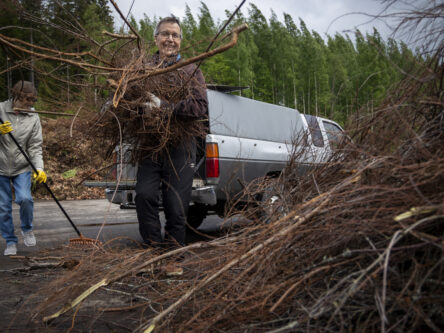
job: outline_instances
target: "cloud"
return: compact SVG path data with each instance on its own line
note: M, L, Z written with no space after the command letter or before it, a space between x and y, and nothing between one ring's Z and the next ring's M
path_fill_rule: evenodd
M337 32L343 33L353 31L357 27L363 32L371 32L375 25L385 39L391 33L385 24L377 20L371 20L369 16L357 13L378 14L384 7L380 2L365 0L337 0L333 1L317 0L306 1L286 0L252 0L245 3L242 9L243 15L248 16L249 3L254 3L262 12L267 19L271 17L271 9L275 12L279 20L283 22L283 12L290 14L298 25L300 18L304 21L309 29L318 32L322 37L326 34L333 35ZM201 0L170 0L166 2L135 0L132 13L136 20L142 19L144 13L151 18L155 16L162 17L173 14L183 19L185 12L185 3L188 4L194 17L197 21ZM206 3L215 22L220 22L226 18L225 10L234 11L242 0L231 0L217 1L211 0ZM126 15L132 0L116 0L117 4ZM115 15L118 27L122 24L119 16Z

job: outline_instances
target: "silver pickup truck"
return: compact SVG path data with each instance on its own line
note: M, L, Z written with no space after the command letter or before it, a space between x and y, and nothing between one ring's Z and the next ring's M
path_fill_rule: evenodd
M226 202L243 191L243 186L257 178L267 176L276 177L286 165L291 155L298 147L294 147L295 137L304 134L306 139L304 153L299 162L299 172L302 174L315 164L323 162L329 156L334 144L342 134L342 128L333 121L309 115L300 114L297 110L254 100L230 94L236 87L213 86L207 90L209 104L209 133L199 144L192 193L192 199L188 214L188 223L196 229L209 213L216 213L222 216L226 209ZM126 208L134 208L137 166L128 162L131 155L131 146L127 144L123 148L123 162L117 161L113 176L121 175L117 183L116 180L101 182L86 182L85 186L104 187L107 199ZM116 148L116 157L118 152L120 148Z

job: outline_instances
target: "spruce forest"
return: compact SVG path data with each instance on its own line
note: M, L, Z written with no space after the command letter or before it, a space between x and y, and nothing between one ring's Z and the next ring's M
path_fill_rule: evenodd
M361 112L372 112L393 84L399 80L403 73L413 71L423 59L418 50L412 50L404 42L389 38L385 41L375 28L372 33L363 34L358 30L346 34L322 35L310 29L310 23L284 13L284 22L280 21L275 12L267 19L256 5L250 4L247 8L248 16L238 13L226 30L246 22L250 28L242 34L236 47L206 60L201 67L208 83L250 87L240 92L243 96L296 109L303 113L323 116L334 120L344 125L349 116ZM87 50L95 42L103 40L102 30L121 33L123 29L116 27L108 2L104 0L60 0L38 1L22 0L19 7L12 0L1 2L0 33L32 43L66 52L76 52ZM28 78L33 74L39 90L41 108L69 112L76 100L83 100L86 93L81 91L80 77L87 75L73 65L40 60L34 67L34 72L29 71L31 58L26 57L3 46L0 50L0 61L3 65L0 83L2 100L7 98L8 75L13 83L22 77ZM227 18L214 19L205 2L201 2L199 12L193 13L186 5L186 16L181 18L184 39L182 55L186 58L204 51L224 22L232 13L226 12ZM138 21L131 17L130 22L146 43L152 43L154 27L160 18L154 14ZM105 89L99 92L105 98L109 92Z

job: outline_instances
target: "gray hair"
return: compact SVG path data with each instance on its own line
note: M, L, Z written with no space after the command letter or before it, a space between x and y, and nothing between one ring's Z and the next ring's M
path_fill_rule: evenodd
M159 29L162 23L175 23L179 26L181 34L180 36L182 39L182 29L181 27L179 18L171 14L172 15L161 19L157 24L154 33L154 37L157 37L159 33Z

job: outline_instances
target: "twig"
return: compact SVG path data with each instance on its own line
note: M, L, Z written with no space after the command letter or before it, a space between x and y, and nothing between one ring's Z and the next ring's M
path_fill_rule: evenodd
M114 0L110 0L116 10L127 25L134 34L135 35L137 36L137 42L138 48L140 51L141 47L141 43L142 39L138 33L132 26L128 21L121 11L117 5Z
M185 60L177 63L171 66L165 68L155 69L148 69L146 70L148 73L136 76L128 80L128 83L134 81L142 80L151 77L170 72L198 61L204 59L208 58L217 54L224 52L229 49L236 45L238 38L239 33L249 28L247 24L243 24L235 28L232 32L233 36L230 42L220 47L194 57Z
M48 114L64 116L68 116L72 117L76 116L74 114L58 112L50 111L45 111L41 110L37 111L38 110L33 110L21 108L14 107L13 110L16 111L31 113L42 114Z
M93 175L96 174L101 171L109 168L121 164L119 163L112 163L92 172L87 175L76 184L74 186L76 187L82 184L82 183Z
M212 40L205 51L206 52L208 52L211 48L214 43L217 39L220 34L224 31L227 26L232 20L236 14L240 9L242 7L246 0L243 0L230 17L225 23ZM194 75L201 65L203 61L204 60L200 60L193 72L190 76L188 80L190 80ZM183 85L185 86L188 82Z
M280 219L281 222L294 218L296 219L295 223L288 227L283 229L279 232L253 248L246 253L228 263L214 274L201 281L199 284L188 291L174 303L147 323L138 327L137 330L147 330L148 332L152 331L158 322L185 302L197 291L201 289L225 272L244 260L252 256L269 244L277 240L288 233L297 228L315 214L329 202L329 197L327 196L318 206L304 217L295 216L297 211L295 211ZM317 198L324 197L321 196Z
M110 63L104 59L100 58L94 54L88 51L82 52L64 52L44 47L34 44L15 38L6 36L0 33L0 37L4 38L4 39L14 43L18 43L29 47L43 51L49 52L59 56L64 56L81 57L86 55L91 57L99 61L99 62L104 63L111 66L111 63ZM26 53L32 52L32 51L26 50L30 51Z
M3 44L7 45L11 48L28 54L36 57L50 60L54 60L60 62L71 64L84 69L88 70L87 68L103 70L108 71L124 71L124 68L115 68L102 66L94 65L84 62L79 62L64 58L47 55L42 53L38 53L16 45L8 41L6 36L0 34L0 40Z
M293 321L280 328L270 331L267 332L270 333L277 333L286 332L293 331L291 330L300 325L298 321Z
M62 309L55 313L51 315L47 316L43 318L43 322L47 322L54 319L58 317L62 314L77 306L81 302L100 288L125 277L143 270L148 266L152 265L152 264L164 259L189 250L199 248L203 246L203 243L196 243L186 247L180 248L166 253L153 258L137 266L133 269L117 275L113 277L106 277L101 280L90 287L82 293L72 301L64 305Z
M128 34L120 34L112 33L107 31L103 31L102 34L118 39L137 39L137 37L136 35Z
M72 139L73 134L72 136L72 131L74 123L75 120L82 108L82 104L78 109L74 116L74 117L71 122L70 127L70 136Z

